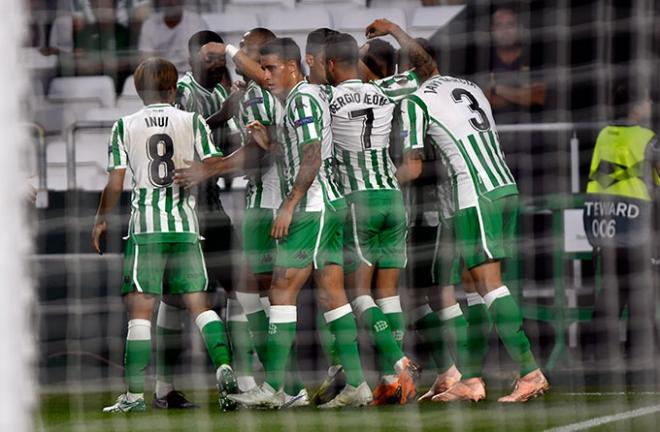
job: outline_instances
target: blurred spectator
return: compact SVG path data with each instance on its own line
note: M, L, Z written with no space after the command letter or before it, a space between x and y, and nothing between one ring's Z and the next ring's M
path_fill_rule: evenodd
M116 22L130 30L131 40L131 46L136 46L142 24L150 14L151 10L151 4L150 0L116 0ZM94 13L91 0L74 0L72 7L73 14L75 18L88 24L96 23L97 19Z
M130 49L130 33L128 28L116 22L115 0L90 0L89 4L95 21L86 24L81 30L74 35L74 56L77 75L107 75L113 77L118 92L120 90L124 80L131 73L133 64Z
M23 45L27 47L41 48L48 45L49 34L52 21L51 13L46 8L45 0L26 0L25 3L26 10L28 13L28 31Z
M491 31L494 47L491 57L490 73L487 82L481 82L484 91L491 104L495 118L500 123L517 123L521 121L530 121L525 114L537 112L543 108L546 98L546 85L539 76L534 76L531 69L529 47L524 44L519 17L515 10L511 7L497 7L492 15Z
M141 28L138 49L142 58L155 55L164 57L176 65L179 75L189 70L188 57L188 41L191 36L199 31L208 29L208 25L198 13L183 10L183 0L162 0L161 5L161 11L148 17Z

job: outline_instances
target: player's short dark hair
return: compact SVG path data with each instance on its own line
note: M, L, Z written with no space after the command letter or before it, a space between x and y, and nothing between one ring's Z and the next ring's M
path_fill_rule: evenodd
M627 117L634 105L643 101L649 96L649 90L628 79L621 79L614 82L614 85L611 100L613 106L615 118L620 119Z
M325 48L327 38L331 35L339 33L335 30L327 28L319 28L309 33L306 40L306 48L305 53L311 55L315 56L322 52Z
M218 34L212 31L204 30L198 32L194 34L189 38L188 45L189 54L197 53L203 46L207 44L212 42L219 43L224 43L223 38Z
M344 33L338 33L328 36L327 41L325 55L326 53L326 59L332 59L339 63L356 64L359 58L359 49L356 40L350 34Z
M363 54L361 60L373 73L381 78L395 74L396 56L396 51L392 45L383 39L376 38L366 42L368 48L367 52Z
M272 40L261 47L260 52L260 56L275 55L284 61L295 61L300 70L301 68L301 54L300 49L296 43L292 38L284 37L286 38L277 38Z
M257 27L247 31L251 35L255 35L259 37L262 44L269 42L277 38L277 36L269 29L262 27Z
M168 96L168 92L177 87L178 75L176 67L169 61L163 58L155 57L150 57L140 63L137 67L134 73L134 83L138 94L143 101L158 99L163 100Z

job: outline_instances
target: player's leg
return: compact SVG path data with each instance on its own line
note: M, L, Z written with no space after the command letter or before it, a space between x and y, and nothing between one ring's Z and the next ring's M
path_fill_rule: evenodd
M372 399L371 392L365 380L360 359L357 341L357 326L355 317L345 291L343 263L344 225L347 219L347 209L343 201L335 204L334 209L327 208L324 213L324 223L318 251L315 257L315 270L314 275L316 284L320 292L320 300L325 311L324 318L334 341L334 351L345 372L346 380L346 385L333 399L318 407L329 408L348 406L361 406L369 404Z
M171 295L181 295L181 300L191 315L201 334L215 369L219 392L219 403L222 410L233 410L237 406L227 396L238 392L238 387L231 364L231 351L226 335L226 329L223 322L215 311L210 308L207 292L208 280L204 258L200 243L180 243L172 244L170 254L168 258L168 287Z
M265 370L266 378L263 384L246 393L231 398L248 407L280 408L285 402L285 395L283 389L287 365L295 338L297 315L297 298L300 291L311 275L314 255L321 233L321 212L297 212L294 216L287 236L281 241L278 248L270 295L270 315L269 332L267 341Z
M125 375L127 386L127 392L119 396L115 404L104 408L103 412L114 413L141 411L145 411L144 394L144 372L150 362L151 350L151 319L157 303L157 298L161 293L161 285L165 262L163 250L161 244L153 244L139 245L131 238L127 241L124 262L122 293L126 303L129 317L124 359Z
M352 262L346 266L345 285L347 291L352 299L351 304L356 315L362 324L371 334L378 357L382 376L395 376L394 364L405 356L394 337L386 316L376 303L372 295L372 285L376 269L371 260L377 259L378 255L369 256L373 248L377 254L377 241L380 225L380 217L377 221L372 220L372 215L369 209L368 197L369 191L351 194L350 205L349 222L344 237L345 245L352 257Z
M186 398L181 392L175 390L173 377L174 369L183 348L183 314L185 310L185 306L181 300L180 296L163 295L158 308L156 324L156 383L152 407L159 409L183 409L196 408L197 406Z
M481 219L483 225L482 240L482 255L465 256L466 263L475 282L478 291L484 299L498 334L511 357L519 364L521 377L511 395L499 399L503 402L523 402L544 392L549 386L538 366L531 350L530 343L522 327L522 314L516 302L502 280L501 260L509 256L511 245L516 239L517 232L518 204L517 196L510 196L491 201L480 198L478 206L474 208L478 212L477 217Z

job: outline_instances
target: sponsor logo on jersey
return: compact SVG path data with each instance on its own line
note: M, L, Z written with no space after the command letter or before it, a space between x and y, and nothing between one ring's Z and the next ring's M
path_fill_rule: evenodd
M308 258L308 254L303 250L299 250L294 254L294 258L302 260L304 260Z
M304 117L293 122L295 127L300 127L304 125L309 124L314 122L314 118L311 116L307 116L309 117Z
M247 107L263 103L264 99L263 97L254 97L243 102L243 106L246 107Z

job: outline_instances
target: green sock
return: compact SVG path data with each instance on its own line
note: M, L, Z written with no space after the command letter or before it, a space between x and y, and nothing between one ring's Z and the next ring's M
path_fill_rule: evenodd
M208 310L196 316L195 322L201 332L210 357L216 369L224 364L231 364L231 355L226 336L225 327L216 312L212 310Z
M137 319L133 319L128 322L128 331L125 350L124 365L125 363L125 376L128 387L128 392L133 393L144 393L144 379L145 371L149 364L151 353L151 324L149 320Z
M387 320L395 340L401 349L403 348L404 337L406 328L405 319L402 310L399 296L393 296L375 300L377 305L381 309Z
M341 364L337 351L335 338L330 329L328 323L325 322L324 313L318 312L316 318L318 332L321 346L328 362L330 366L338 365Z
M469 359L468 334L467 334L468 324L459 304L455 304L441 310L438 314L442 323L443 331L447 345L450 349L454 363L460 371L464 365L468 363Z
M394 374L394 364L405 355L396 341L385 316L379 307L377 307L371 296L360 296L353 301L353 305L355 310L361 313L360 319L372 335L379 358L380 367L382 375L390 375Z
M296 306L290 305L285 305L281 306L271 306L270 311L270 315L269 334L267 344L267 362L265 366L266 372L266 381L274 390L279 390L283 386L285 375L285 369L289 359L292 345L295 339L296 330L297 310Z
M346 374L347 383L355 387L359 386L365 379L361 364L357 340L357 327L355 317L349 304L340 307L326 313L325 316L329 322L327 324L335 340L335 350L339 361L335 364L341 364Z
M294 339L294 342L291 347L286 368L284 387L285 392L290 395L296 395L305 387L300 378L297 357L297 346Z
M481 377L483 364L488 348L488 339L491 329L492 324L486 307L481 298L478 294L468 293L468 305L466 319L468 323L467 332L467 344L468 354L466 364L462 366L461 371L464 379L477 377ZM475 299L474 302L470 300L471 296Z
M443 324L437 314L433 312L429 305L425 305L416 309L413 313L422 316L413 323L413 325L422 342L426 344L429 350L431 356L437 368L438 374L443 373L454 363L450 355L449 350L443 337Z
M257 355L263 366L266 362L266 350L268 335L269 320L265 312L263 310L250 314L246 314L248 322L249 328Z
M235 372L239 375L252 375L252 363L254 351L253 342L249 328L249 324L245 315L237 300L231 298L227 300L227 330L232 349L233 365Z
M492 315L499 336L511 356L520 366L520 374L523 376L538 368L538 366L531 351L530 343L522 327L522 315L515 301L509 292L505 285L487 294L485 297L486 302L490 304L489 310Z

